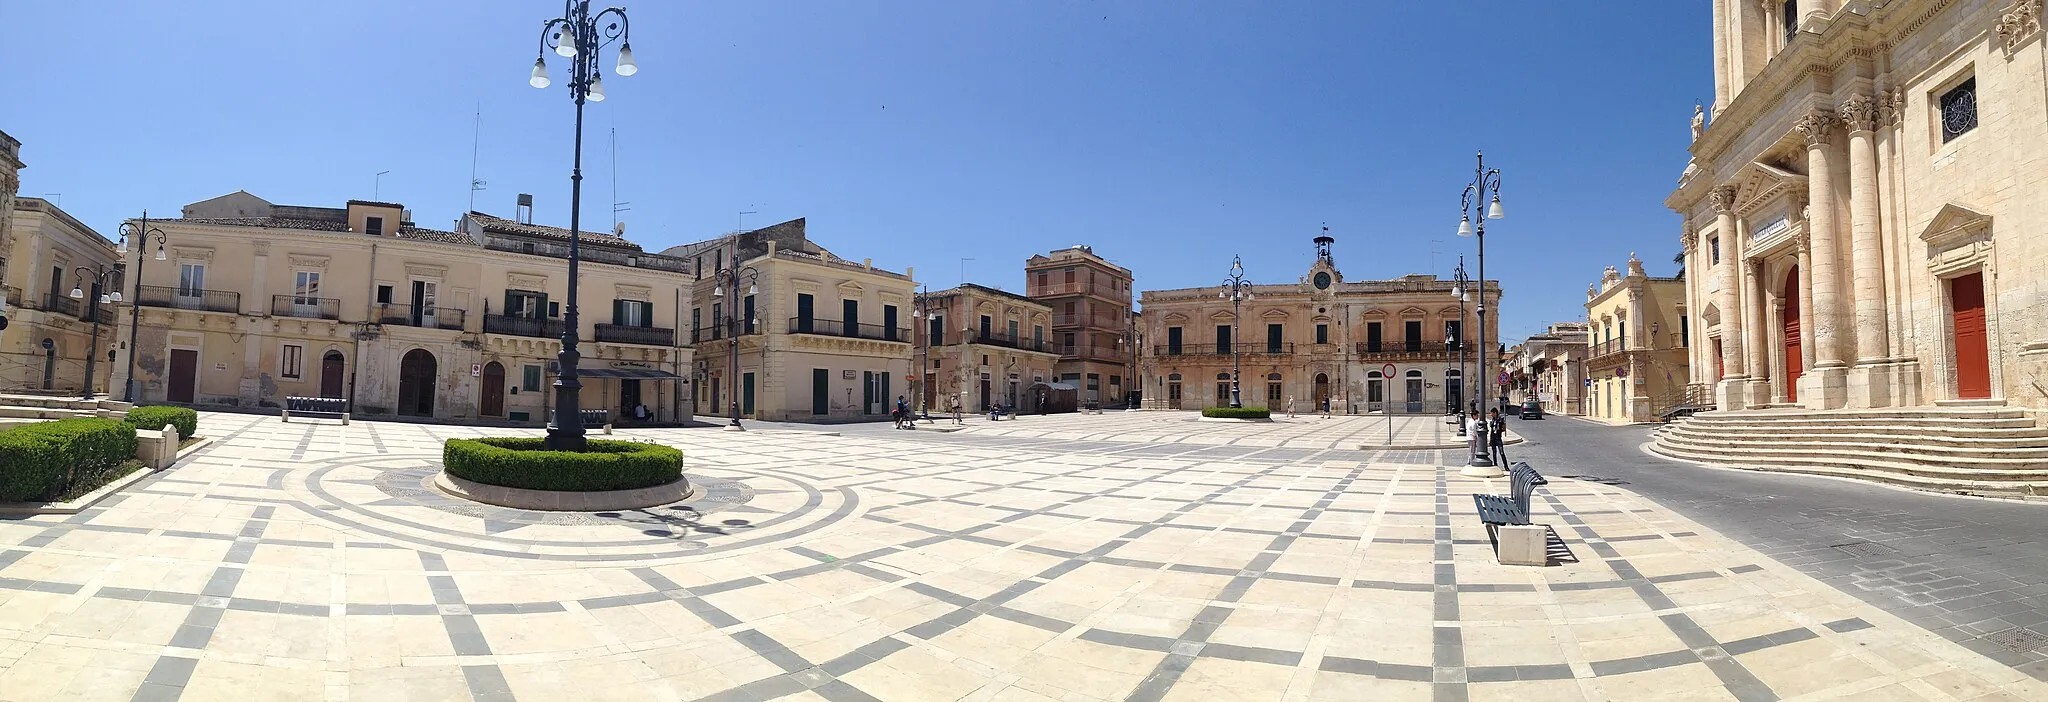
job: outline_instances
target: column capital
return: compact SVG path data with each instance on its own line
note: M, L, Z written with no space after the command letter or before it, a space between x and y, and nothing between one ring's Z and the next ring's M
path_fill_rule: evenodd
M1801 117L1795 123L1794 128L1803 134L1809 148L1828 144L1836 125L1838 126L1840 119L1834 111L1822 108L1816 109Z
M1894 87L1880 92L1876 99L1878 111L1878 125L1883 126L1897 126L1903 123L1904 113L1904 98L1902 89Z
M1680 240L1684 253L1689 255L1695 250L1697 243L1697 235L1689 229L1681 233Z
M1711 204L1716 214L1733 214L1737 192L1737 188L1733 184L1714 187L1710 192Z
M1761 270L1763 263L1760 259L1754 258L1746 258L1742 260L1744 273L1754 276L1758 275Z
M1879 100L1867 95L1853 95L1842 102L1836 110L1841 122L1851 134L1858 132L1873 132L1878 124Z

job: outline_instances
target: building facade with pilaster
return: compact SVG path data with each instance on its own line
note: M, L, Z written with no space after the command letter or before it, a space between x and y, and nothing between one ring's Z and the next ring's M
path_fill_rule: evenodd
M917 331L919 348L929 343L924 405L937 412L950 406L949 400L956 397L965 413L985 413L996 404L1028 413L1074 410L1069 402L1079 388L1062 381L1056 369L1063 350L1048 337L1054 308L1025 296L967 282L957 287L928 293L928 315Z
M1715 94L1710 126L1696 117L1692 160L1666 204L1682 216L1687 294L1700 338L1689 349L1693 384L1709 388L1722 410L1798 405L1808 409L1904 407L1940 403L1988 403L2048 410L2048 229L2048 42L2043 41L2040 0L1802 0L1780 3L1713 1Z
M1062 354L1055 370L1061 382L1078 388L1078 403L1123 407L1138 388L1129 379L1138 355L1133 316L1133 272L1096 254L1090 246L1079 245L1030 257L1025 264L1027 296L1052 307L1051 340Z
M1657 278L1646 275L1641 261L1631 254L1625 276L1610 265L1599 282L1588 288L1586 349L1584 367L1587 383L1584 417L1615 424L1655 422L1664 409L1688 403L1685 393L1689 379L1690 319L1687 314L1684 280L1677 278Z

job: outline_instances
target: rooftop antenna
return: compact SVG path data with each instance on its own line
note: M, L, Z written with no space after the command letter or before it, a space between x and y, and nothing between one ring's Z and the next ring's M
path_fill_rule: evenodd
M54 199L56 205L61 208L62 204L61 200L62 196L62 193L43 193L43 199L48 200Z
M966 262L976 260L975 258L968 257L960 258L960 284L964 286L965 280L965 276L964 271Z
M477 107L473 128L472 171L469 189L469 204L466 211L475 211L475 198L478 191L485 189L486 181L479 179L477 175L478 154L480 143L480 133L481 113L479 100Z
M751 214L758 214L757 211L744 210L738 212L739 218L739 232L746 232L744 221L745 216Z
M373 183L373 200L380 201L381 187L381 177L392 171L388 170L376 172Z
M616 127L610 129L610 140L612 179L612 200L613 228L614 233L620 232L618 213L630 210L630 203L618 200L617 159Z

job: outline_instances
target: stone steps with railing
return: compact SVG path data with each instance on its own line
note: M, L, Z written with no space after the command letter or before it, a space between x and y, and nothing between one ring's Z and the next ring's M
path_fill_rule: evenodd
M1849 477L1934 491L1993 495L2048 496L2048 432L2022 410L1995 407L1976 408L1906 408L1828 411L1785 409L1703 413L1674 422L1656 432L1651 450L1670 457L1751 469Z

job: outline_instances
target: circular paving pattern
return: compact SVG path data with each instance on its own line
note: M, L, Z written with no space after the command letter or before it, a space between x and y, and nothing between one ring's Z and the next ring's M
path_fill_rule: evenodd
M308 461L302 487L312 512L328 520L425 547L485 554L554 560L631 560L704 555L759 545L808 533L849 516L859 504L856 494L843 488L821 488L786 476L729 469L692 470L687 477L697 489L687 501L640 509L593 512L536 511L493 506L449 496L431 486L442 467L436 454L391 454Z

